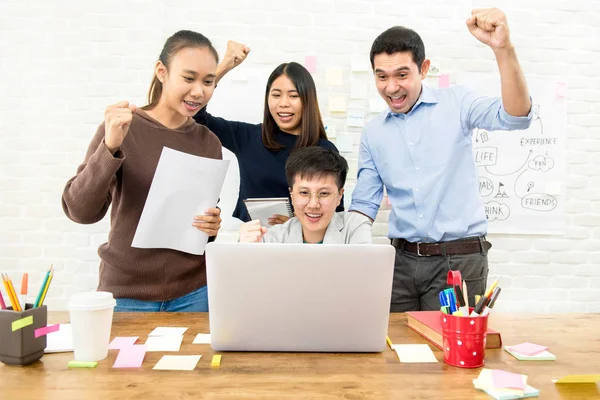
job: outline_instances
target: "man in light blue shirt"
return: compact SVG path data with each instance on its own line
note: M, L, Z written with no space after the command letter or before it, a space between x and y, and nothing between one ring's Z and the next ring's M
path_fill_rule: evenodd
M421 85L431 63L426 59L423 42L416 32L399 26L386 30L373 43L370 56L378 91L389 106L388 110L367 124L360 142L358 179L349 210L361 213L374 220L382 200L384 185L392 206L389 224L389 236L397 250L392 297L391 311L432 310L439 309L438 293L447 287L446 278L449 269L460 271L467 284L470 305L474 306L474 295L484 295L488 271L487 250L492 246L485 239L487 223L484 207L478 191L478 176L472 153L471 130L482 127L488 131L526 129L531 123L531 102L526 83L512 44L505 15L498 9L475 10L466 23L471 33L494 51L501 77L502 98L483 97L462 87L457 86L445 89L433 89Z

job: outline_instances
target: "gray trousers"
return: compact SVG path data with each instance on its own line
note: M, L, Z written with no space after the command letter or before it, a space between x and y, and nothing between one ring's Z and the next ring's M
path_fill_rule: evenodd
M441 306L439 302L438 293L451 286L447 285L447 275L449 270L460 270L463 279L467 285L469 304L473 308L475 295L483 295L486 288L488 273L488 267L487 250L477 253L463 255L431 256L420 256L397 248L396 252L390 312L395 312L439 310Z

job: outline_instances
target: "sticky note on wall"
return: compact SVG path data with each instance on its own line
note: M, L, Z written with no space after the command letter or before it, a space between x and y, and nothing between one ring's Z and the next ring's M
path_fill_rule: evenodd
M329 138L335 138L336 136L336 126L330 123L324 126L328 139Z
M350 99L366 99L368 96L368 87L366 82L353 82L351 85Z
M326 84L332 86L338 86L343 84L343 70L339 68L328 68L326 72Z
M339 151L342 152L350 153L353 151L354 139L352 135L342 135L335 138L335 144Z
M350 127L364 127L364 115L362 111L350 111L348 114L347 122L347 126Z
M334 96L329 98L329 112L346 112L347 108L346 101L345 97L338 96Z
M567 83L565 82L557 82L555 91L556 93L556 97L560 98L564 98L566 96L567 90Z
M368 57L361 57L360 59L358 58L352 60L351 63L351 71L354 72L368 72L371 70L369 61Z
M446 88L450 87L450 76L445 74L443 74L439 76L438 87L441 88Z
M311 73L315 73L316 72L317 64L317 60L316 56L306 56L304 65L307 70Z

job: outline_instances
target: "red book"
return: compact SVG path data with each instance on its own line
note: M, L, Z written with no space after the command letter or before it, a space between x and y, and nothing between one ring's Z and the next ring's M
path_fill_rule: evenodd
M441 350L443 342L442 336L441 311L417 311L415 312L406 312L407 318L407 326L428 340ZM486 344L486 348L492 349L501 348L502 346L502 341L500 333L488 328Z

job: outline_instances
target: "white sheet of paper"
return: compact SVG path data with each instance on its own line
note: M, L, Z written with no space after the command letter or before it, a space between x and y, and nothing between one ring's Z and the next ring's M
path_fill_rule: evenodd
M203 254L208 240L208 235L192 226L194 216L203 214L206 209L216 206L230 160L217 160L200 157L164 147L133 239L132 247L143 248L167 248L197 255Z
M347 126L350 127L364 127L364 115L362 111L358 111L354 110L355 111L349 111L348 113L347 122Z
M199 333L195 338L193 341L193 344L210 344L211 342L211 338L210 334L205 334Z
M174 335L181 336L186 332L188 328L186 327L157 327L147 336L167 336Z
M344 152L349 153L353 151L354 140L353 136L349 135L340 135L335 138L335 144L338 149L339 152Z
M180 356L168 355L164 355L157 363L153 368L155 370L194 370L202 355L186 355Z
M73 344L71 324L60 324L60 327L58 331L52 332L46 335L47 344L44 353L73 352Z
M179 351L184 336L169 335L171 336L149 336L145 343L147 347L147 352L162 351Z
M425 344L410 344L406 345L398 344L394 344L394 349L396 352L400 361L404 363L436 363L438 362L436 358L429 345Z

